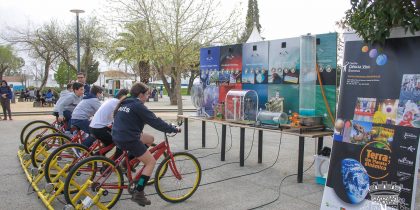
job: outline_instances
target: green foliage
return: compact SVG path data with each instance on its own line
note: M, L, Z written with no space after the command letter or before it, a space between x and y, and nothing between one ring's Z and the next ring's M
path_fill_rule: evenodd
M97 61L95 61L93 65L90 65L87 69L87 79L86 83L91 84L95 83L98 79L99 75L100 74L98 69L99 65L99 62Z
M13 49L10 45L5 45L7 46L0 45L0 78L2 78L3 74L12 75L14 75L17 71L19 69L25 64L24 60L16 55Z
M259 13L258 4L257 0L249 0L248 3L248 8L246 18L246 26L244 31L239 41L238 39L239 44L240 43L245 43L248 39L253 29L254 23L254 21L259 32L261 32L261 26L259 20Z
M72 68L65 63L67 62L62 62L64 61L60 62L57 72L54 75L54 77L56 81L60 86L61 87L64 85L68 84L71 80L75 80L76 78L76 71Z
M390 32L393 27L397 27L399 26L404 28L406 32L410 31L413 35L415 31L420 30L420 9L414 5L413 0L351 0L351 4L352 8L346 11L346 15L343 21L344 25L350 27L355 30L357 34L361 36L366 42L383 44L386 38L390 36Z

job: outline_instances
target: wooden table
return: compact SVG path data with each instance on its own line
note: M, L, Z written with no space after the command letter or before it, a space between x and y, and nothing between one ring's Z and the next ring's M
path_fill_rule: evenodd
M313 131L299 132L299 130L287 129L288 130L273 129L269 129L261 127L257 127L224 121L209 119L201 117L197 117L184 115L177 115L184 120L184 149L188 151L188 143L189 139L188 132L188 124L189 120L201 121L202 125L202 147L204 148L206 145L206 122L222 124L222 131L221 154L221 161L225 161L226 139L226 126L236 127L240 128L240 167L244 166L245 135L245 129L249 128L258 130L258 163L262 163L263 143L263 131L279 133L290 135L297 136L299 137L299 141L297 182L302 184L303 176L304 148L305 144L305 137L310 138L317 138L317 148L318 152L322 150L323 146L323 136L332 136L333 132L329 131Z

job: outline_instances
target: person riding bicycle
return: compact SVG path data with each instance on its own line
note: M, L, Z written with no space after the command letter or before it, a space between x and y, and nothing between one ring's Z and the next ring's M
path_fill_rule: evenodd
M144 105L150 95L149 88L143 83L135 83L132 87L130 91L131 96L121 101L117 106L114 112L114 123L112 129L112 136L113 140L118 147L123 150L127 150L130 154L135 156L140 161L144 163L144 169L133 194L131 200L142 206L151 204L151 201L147 199L144 193L144 188L148 181L153 171L156 161L145 145L139 140L145 136L141 136L145 123L157 130L168 133L175 133L180 132L180 128L167 123L158 117Z
M71 117L73 111L77 105L81 100L84 93L84 88L82 84L77 82L76 82L72 84L73 92L73 93L68 94L64 95L61 102L56 104L56 109L55 109L58 113L59 117L56 119L60 122L65 121L68 126L68 130L70 127Z
M90 118L93 117L96 112L100 107L101 103L99 99L102 95L103 91L101 87L94 85L91 89L89 93L83 97L82 101L79 102L72 113L71 121L71 125L77 126L81 130L86 134L90 134L89 127L90 122ZM83 140L82 144L88 147L92 145L95 139L89 136Z
M94 115L89 125L89 129L91 134L96 138L100 140L105 146L105 147L113 144L113 141L111 133L111 126L113 122L113 113L116 107L120 101L122 99L130 92L126 89L120 89L115 98L110 99L104 102L97 111ZM115 153L114 158L115 159L123 153L118 147Z

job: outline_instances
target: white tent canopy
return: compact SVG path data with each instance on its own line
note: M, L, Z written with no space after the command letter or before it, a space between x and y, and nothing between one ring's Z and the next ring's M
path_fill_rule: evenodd
M256 28L256 24L254 24L253 29L251 34L246 42L247 43L258 42L263 41L263 39L258 31L257 26Z

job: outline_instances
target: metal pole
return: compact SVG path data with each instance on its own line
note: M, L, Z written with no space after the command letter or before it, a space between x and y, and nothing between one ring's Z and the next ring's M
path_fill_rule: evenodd
M80 73L80 44L79 29L79 13L76 13L77 30L77 72Z

